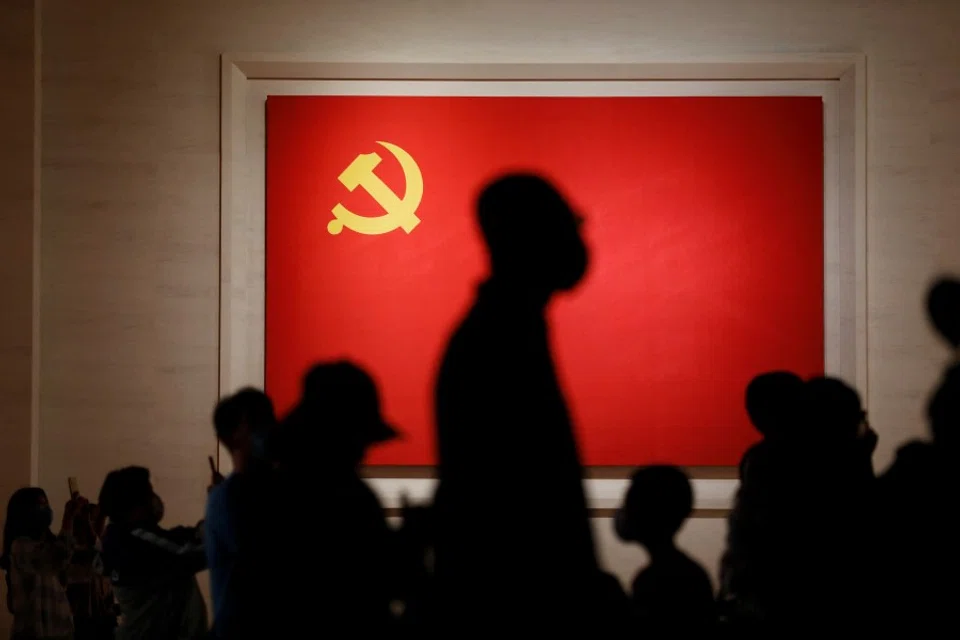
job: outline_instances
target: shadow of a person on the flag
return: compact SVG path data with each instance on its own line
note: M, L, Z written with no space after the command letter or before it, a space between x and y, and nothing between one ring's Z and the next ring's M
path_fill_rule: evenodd
M593 630L612 616L598 615L597 593L606 593L605 601L614 601L607 578L598 568L582 480L582 468L570 418L551 355L545 311L554 295L576 288L588 270L588 250L580 232L582 219L553 185L537 175L511 173L492 182L481 192L477 204L478 222L489 253L490 275L479 289L474 304L450 340L439 371L435 397L439 459L439 483L435 497L436 523L435 571L439 630L447 637L460 629L570 628L589 622Z

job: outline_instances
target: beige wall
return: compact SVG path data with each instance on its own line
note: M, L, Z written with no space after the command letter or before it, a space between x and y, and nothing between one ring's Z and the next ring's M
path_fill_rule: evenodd
M42 224L39 479L58 503L66 497L65 477L77 475L85 492L94 493L108 468L139 462L152 467L172 519L193 520L201 515L206 477L205 456L215 450L208 422L218 379L218 246L219 54L225 51L304 52L333 61L628 62L771 52L865 52L868 72L868 203L869 409L882 439L877 462L886 464L899 441L923 433L922 402L946 356L927 329L920 305L924 287L935 272L960 268L960 54L960 2L872 0L613 0L355 1L236 0L232 2L92 0L48 0L43 3ZM2 273L6 299L0 330L5 361L0 393L15 399L4 421L0 483L26 478L26 389L30 246L29 142L30 102L18 91L11 106L24 125L3 122L2 135L24 151L0 150L0 193L4 198L2 246L23 268L5 264ZM30 41L0 39L5 84L30 87ZM722 526L711 520L690 523L683 540L698 556L714 565L722 543ZM625 553L604 537L604 553L613 558Z
M0 290L3 300L0 304L0 501L0 524L4 520L7 497L18 488L29 484L31 478L32 381L33 377L34 247L35 89L34 85L35 55L35 14L33 1L27 0L4 0L0 5L0 78L4 79L0 93ZM7 611L4 605L0 610L0 634L6 630Z

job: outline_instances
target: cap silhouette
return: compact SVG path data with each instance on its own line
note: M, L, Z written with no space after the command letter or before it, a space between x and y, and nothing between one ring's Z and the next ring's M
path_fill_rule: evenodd
M378 391L375 382L368 373L352 362L342 360L314 365L304 377L301 399L286 420L287 426L312 442L332 443L337 442L364 447L398 438L398 431L383 418Z

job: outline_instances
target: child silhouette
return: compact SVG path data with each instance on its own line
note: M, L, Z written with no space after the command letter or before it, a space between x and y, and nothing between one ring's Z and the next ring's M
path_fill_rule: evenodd
M801 377L789 371L768 371L758 375L750 381L745 390L745 409L750 421L762 439L747 450L741 461L739 473L741 482L728 523L727 548L721 560L720 575L720 600L723 610L720 615L727 622L746 623L760 616L757 588L763 581L761 575L769 567L757 558L765 558L768 545L776 545L776 538L768 532L768 513L775 500L776 484L784 458L790 456L793 447L802 435L805 383Z
M763 439L748 450L742 459L740 467L740 480L745 481L751 467L765 462L770 455L770 449L797 435L802 396L804 389L804 382L798 375L787 371L772 371L758 375L748 384L745 394L745 408L752 424Z
M648 636L680 637L710 632L714 628L716 617L713 589L709 577L701 566L676 547L675 536L693 510L693 496L689 479L680 469L670 466L649 466L636 471L615 521L617 535L626 542L638 543L647 549L650 559L649 564L635 578L632 588L632 617L635 630Z

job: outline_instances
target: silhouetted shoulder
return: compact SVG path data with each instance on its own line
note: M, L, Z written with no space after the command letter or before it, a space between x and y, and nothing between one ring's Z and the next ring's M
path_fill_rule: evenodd
M678 553L668 562L654 562L638 574L633 583L633 600L635 613L640 619L670 621L679 623L699 625L712 623L715 615L715 602L712 582L703 567L683 553Z
M477 336L482 333L485 321L472 309L464 318L450 337L441 364L441 372L447 370L451 364L457 365L463 357L475 351L483 352L482 348L477 350Z
M918 473L924 473L937 466L939 455L932 443L920 441L912 441L900 447L897 451L894 461L886 472L881 476L881 480L890 481L901 477L912 476Z
M491 348L498 350L508 350L516 347L511 337L527 335L531 331L538 332L547 332L542 309L510 292L501 291L496 283L488 282L480 286L476 301L462 321L450 342L450 349L469 347L476 351L485 351Z
M772 446L768 441L763 440L751 446L743 456L741 460L739 472L741 481L746 482L751 475L764 473L771 460L772 454L771 450Z
M902 446L897 452L894 462L890 466L878 479L877 487L878 499L885 503L885 511L890 510L891 514L899 510L913 511L932 508L931 504L943 499L943 493L953 482L954 469L950 461L943 459L943 455L933 443L915 441Z
M478 301L471 309L451 336L441 362L439 382L442 386L455 380L450 376L481 377L486 373L482 370L496 361L498 352L505 342L507 328L501 314ZM440 400L445 399L443 393L438 389Z
M923 463L932 459L936 454L934 447L931 443L920 441L912 441L899 448L897 452L896 461L910 464Z
M697 562L688 556L684 554L682 565L684 574L687 575L690 582L692 593L702 599L701 601L708 599L712 602L713 598L713 586L710 577L704 568Z
M558 402L548 343L546 326L542 313L528 303L500 290L491 282L480 287L477 300L449 341L440 366L436 391L437 417L441 433L447 425L459 429L467 422L489 422L492 413L497 421L519 419L524 407L528 411L549 412Z

